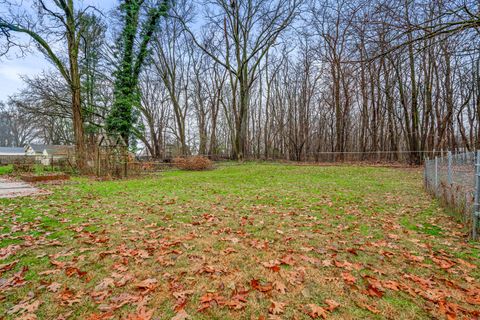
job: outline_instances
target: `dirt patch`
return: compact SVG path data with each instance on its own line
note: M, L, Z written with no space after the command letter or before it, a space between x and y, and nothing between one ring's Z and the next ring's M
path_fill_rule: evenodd
M71 176L61 173L63 174L54 174L37 176L33 175L22 175L21 178L23 181L30 182L41 182L45 181L64 180L69 180Z
M3 179L0 179L0 198L11 198L25 196L29 196L47 194L48 192L44 190L35 187L29 184L19 181Z

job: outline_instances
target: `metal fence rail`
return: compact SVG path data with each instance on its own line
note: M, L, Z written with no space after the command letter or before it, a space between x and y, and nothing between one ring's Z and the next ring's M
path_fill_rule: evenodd
M439 156L425 161L425 184L426 190L442 201L447 206L462 214L464 222L471 228L471 235L473 239L478 239L478 232L480 209L479 203L480 195L480 151L475 152L465 152L453 154L450 152L443 156Z

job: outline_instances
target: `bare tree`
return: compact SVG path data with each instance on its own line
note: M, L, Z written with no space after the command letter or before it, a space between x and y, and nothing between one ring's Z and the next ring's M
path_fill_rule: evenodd
M212 10L207 14L208 24L213 33L206 35L210 40L206 43L201 43L180 17L192 39L200 48L216 62L223 66L228 72L232 94L231 109L234 124L233 139L233 158L242 159L246 151L247 125L252 87L257 77L257 69L267 53L276 42L278 38L292 22L299 10L301 0L278 0L274 1L260 0L232 1L224 0L214 0L206 1L204 5L209 6ZM218 41L213 39L218 37Z
M43 0L36 0L36 17L32 17L25 12L14 14L11 10L9 15L0 17L0 31L6 36L7 48L13 43L13 33L20 33L28 35L38 48L51 62L68 84L71 94L71 107L73 118L73 127L75 138L77 165L81 172L85 167L85 145L82 106L81 85L79 67L79 52L80 42L88 26L87 13L93 8L89 6L77 11L73 0L61 0L50 2ZM57 46L67 52L66 60L61 55L61 50L54 51Z

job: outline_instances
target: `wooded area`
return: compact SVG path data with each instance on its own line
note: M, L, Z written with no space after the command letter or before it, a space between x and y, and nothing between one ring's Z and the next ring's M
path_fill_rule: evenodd
M210 0L186 1L122 0L108 13L86 5L82 7L73 0L37 0L31 8L25 2L19 10L14 1L1 0L0 25L1 53L40 51L52 62L52 68L34 77L26 77L24 88L4 102L0 116L0 145L19 146L36 138L50 144L75 144L80 168L89 144L99 134L107 132L121 135L133 150L156 159L163 159L167 151L174 149L177 154L226 155L234 159L255 158L261 159L316 160L321 152L335 152L336 160L342 161L345 152L388 152L389 160L397 160L402 151L408 154L408 162L419 164L425 151L448 149L480 149L480 4L473 0L338 1L322 0Z

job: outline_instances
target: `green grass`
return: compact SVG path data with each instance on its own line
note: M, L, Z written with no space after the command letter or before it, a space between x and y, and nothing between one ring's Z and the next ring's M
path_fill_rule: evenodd
M467 289L479 283L466 280L466 276L479 279L479 245L467 242L465 230L422 190L422 176L420 170L346 166L328 167L254 163L250 164L218 166L215 170L200 172L171 171L143 178L115 181L95 181L84 178L76 178L64 185L45 185L52 193L47 196L0 200L0 249L16 244L23 246L16 253L2 260L0 264L19 260L15 268L0 277L7 279L24 266L29 268L24 285L7 289L0 293L0 318L13 319L20 315L6 313L31 292L43 302L35 313L39 319L50 319L72 311L72 318L84 319L112 303L110 298L122 293L139 294L134 284L147 278L156 278L160 285L148 295L147 308L154 310L154 316L160 319L171 319L176 301L171 291L193 290L184 308L195 319L245 319L267 317L270 300L288 303L282 317L306 319L305 306L312 303L325 307L325 299L334 299L341 306L329 314L330 318L365 318L426 319L443 316L437 305L424 298L407 294L407 288L417 288L418 284L404 278L405 273L433 279L436 288L451 293L452 299L466 310L472 310L472 306L465 302L465 291L454 289L439 279L446 279ZM229 300L234 288L250 288L251 279L262 279L267 282L280 281L288 287L285 295L272 291L266 294L251 290L240 312L214 304L203 312L197 312L202 295L214 292ZM96 304L90 294L101 280L115 272L132 276L125 286L112 288L106 299ZM367 282L361 278L367 274L383 281L392 281L406 285L401 291L387 290L381 299L366 295ZM62 305L59 293L47 291L44 286L52 280L78 293L81 301L70 306ZM53 260L65 262L87 272L87 278L68 277L63 267L54 275L40 275L42 271L56 269ZM280 272L273 272L261 264L279 259L291 254L296 264L280 266ZM448 273L433 262L433 258L449 259L455 264ZM115 317L123 317L136 310L133 303L114 310ZM343 282L342 272L350 272L357 279L354 287ZM210 274L198 272L206 264L225 271ZM133 256L139 249L149 253L151 257ZM412 262L408 256L424 257L423 263ZM457 259L462 259L478 268L470 269ZM297 281L290 277L299 272L303 274ZM369 311L367 306L378 310L378 315ZM114 252L100 259L99 253ZM120 263L129 270L115 269Z
M0 166L0 175L10 174L13 170L13 165L4 165Z

